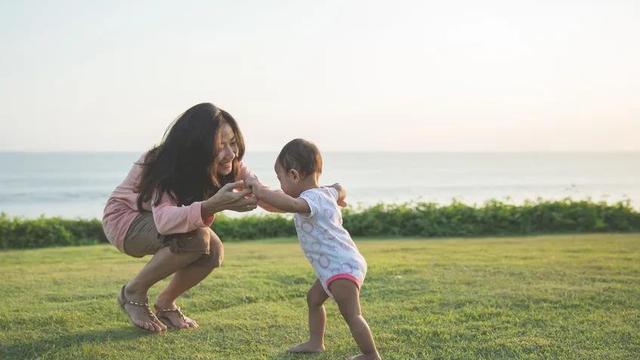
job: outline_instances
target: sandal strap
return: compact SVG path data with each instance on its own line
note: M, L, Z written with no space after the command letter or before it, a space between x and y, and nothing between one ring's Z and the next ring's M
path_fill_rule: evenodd
M121 302L121 305L128 304L141 307L145 307L149 308L148 299L147 300L146 298L144 302L139 302L128 299L125 294L125 289L126 285L123 285L121 289L119 298L119 302Z
M160 308L157 306L155 306L156 310L157 315L158 314L166 312L175 312L179 315L182 320L185 320L185 316L180 307L173 308L169 309Z
M148 303L146 302L142 303L129 300L125 300L126 304L128 304L144 308L151 319L155 321L158 321L158 319L151 309Z
M148 302L138 302L130 300L125 298L126 299L124 299L126 303L132 305L136 306L145 307L149 308L149 306Z
M149 317L153 322L160 323L160 321L156 315L151 309L146 299L145 302L139 302L128 299L125 294L125 289L126 285L123 285L120 291L120 295L118 297L118 302L121 307L127 314L132 321L133 321L130 313L125 309L125 305L130 305L144 308L146 312Z

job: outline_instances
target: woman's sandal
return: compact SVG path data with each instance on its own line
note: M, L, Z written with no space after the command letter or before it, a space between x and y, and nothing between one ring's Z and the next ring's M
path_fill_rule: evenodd
M166 309L160 308L156 305L153 305L156 311L156 315L158 319L168 327L175 329L181 329L172 322L171 318L166 315L166 313L176 313L182 321L188 324L187 328L198 328L197 323L191 319L188 319L195 323L195 327L190 325L189 324L186 317L182 311L180 307L178 307L171 309Z
M126 285L123 285L120 292L119 296L117 298L118 303L129 319L132 324L137 327L151 332L156 332L156 331L148 329L137 324L133 320L133 319L127 310L126 311L125 305L131 305L144 308L151 320L157 322L161 322L151 310L147 302L142 303L130 300L126 298L125 293L125 289Z

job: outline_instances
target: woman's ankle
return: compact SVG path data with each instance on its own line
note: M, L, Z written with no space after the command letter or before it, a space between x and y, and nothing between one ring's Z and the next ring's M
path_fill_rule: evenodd
M147 295L148 289L147 289L143 287L136 286L136 284L132 282L129 282L125 287L124 292L126 297L129 298L133 297L134 298L138 300L140 300L147 299Z
M169 296L166 294L161 292L156 299L155 305L156 305L161 308L166 309L171 309L175 307L176 307L175 301L176 299L175 297Z

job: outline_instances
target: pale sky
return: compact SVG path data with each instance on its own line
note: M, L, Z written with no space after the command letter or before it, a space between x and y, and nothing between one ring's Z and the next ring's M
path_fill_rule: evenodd
M207 100L227 110L238 120L247 140L247 150L277 150L290 139L301 136L315 142L325 151L640 151L640 0L552 0L354 1L280 1L100 1L0 1L0 151L139 151L159 142L167 125L188 107Z

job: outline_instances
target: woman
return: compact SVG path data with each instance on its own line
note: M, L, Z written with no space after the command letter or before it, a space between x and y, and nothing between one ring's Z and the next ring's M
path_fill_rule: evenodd
M175 302L176 298L200 282L222 263L224 251L219 237L210 227L218 211L229 210L244 212L256 208L257 200L250 190L245 188L243 180L253 176L242 162L245 148L241 132L232 116L208 103L203 103L194 106L181 115L166 132L162 143L141 156L122 183L113 191L104 209L103 226L107 239L122 252L135 257L154 255L136 276L121 288L117 301L135 326L154 332L164 331L168 328L198 328L197 322L183 314ZM155 303L155 314L149 307L147 294L152 285L172 274L174 275L167 287L159 293Z

